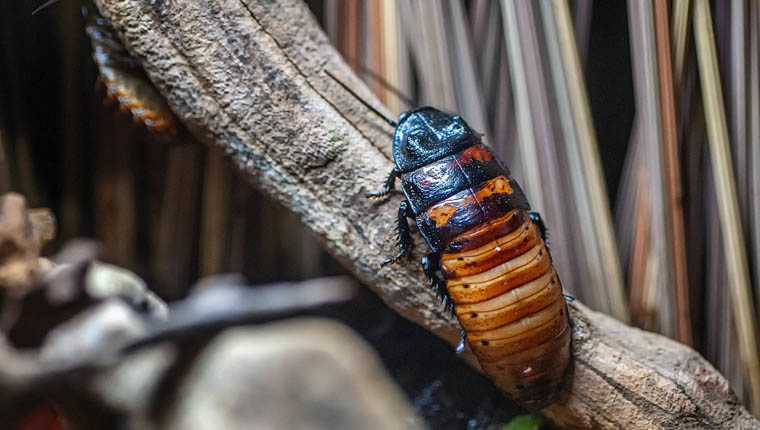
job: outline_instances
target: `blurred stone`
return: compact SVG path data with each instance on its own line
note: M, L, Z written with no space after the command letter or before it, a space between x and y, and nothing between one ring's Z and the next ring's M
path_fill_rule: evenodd
M93 241L78 239L68 242L56 256L53 262L41 259L43 265L52 266L36 284L34 288L27 290L22 296L13 296L14 300L3 309L4 313L0 319L11 343L16 347L25 348L39 347L43 340L51 330L104 300L113 298L121 300L142 316L147 316L159 321L165 321L169 312L165 303L149 290L143 281L135 274L127 270L95 260L98 253L98 245Z
M45 288L47 297L50 303L58 305L75 301L85 296L85 284L84 280L91 263L95 260L99 252L99 246L95 241L84 239L75 239L67 242L54 258L55 266L44 278L42 283Z
M424 427L412 411L402 393L386 374L374 352L349 329L333 322L315 319L299 319L269 324L258 328L243 328L227 330L213 339L187 371L176 395L177 402L163 421L171 429L369 429L399 429Z
M86 276L85 283L88 294L95 299L103 299L113 297L117 297L125 301L136 309L140 310L157 319L166 320L168 316L168 307L161 299L148 289L144 281L132 272L110 264L94 261L90 266Z
M109 299L76 316L68 321L54 328L48 333L40 350L40 357L43 362L53 363L57 365L90 362L94 362L101 358L109 358L130 342L143 336L146 332L146 328L141 317L128 305L116 299Z
M114 409L126 416L129 422L128 428L139 429L148 429L152 427L148 415L155 400L155 396L160 387L164 377L178 360L178 348L169 342L128 353L116 366L107 370L93 378L92 387L100 399Z
M51 241L55 238L57 229L55 217L50 209L44 208L28 209L28 215L30 224L31 224L33 233L41 248Z
M67 241L63 246L56 254L54 258L55 262L60 265L79 265L86 264L96 259L100 253L100 245L96 241L88 239L78 238Z
M10 296L20 296L33 287L36 279L41 273L41 269L48 267L40 265L40 255L42 247L55 236L55 220L48 209L28 210L25 200L20 194L9 193L0 196L0 284Z

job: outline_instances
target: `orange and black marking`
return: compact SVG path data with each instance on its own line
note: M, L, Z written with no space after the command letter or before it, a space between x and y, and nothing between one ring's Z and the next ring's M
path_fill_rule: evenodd
M179 123L164 99L149 79L140 65L129 53L119 40L109 21L100 15L93 6L85 6L87 21L86 30L93 48L93 59L98 68L99 76L98 81L105 90L105 101L116 105L119 111L130 115L134 122L143 126L153 134L160 137L170 139L176 136L179 130Z
M396 130L393 150L396 167L386 182L386 188L374 197L387 195L393 187L395 178L400 177L406 199L399 208L398 221L400 254L388 261L397 261L411 252L411 240L406 218L414 218L431 252L422 258L422 263L426 274L448 308L456 315L468 343L486 373L518 402L531 409L543 408L559 397L570 362L571 332L561 284L545 242L543 223L530 207L519 185L462 119L431 108L422 108L402 115Z

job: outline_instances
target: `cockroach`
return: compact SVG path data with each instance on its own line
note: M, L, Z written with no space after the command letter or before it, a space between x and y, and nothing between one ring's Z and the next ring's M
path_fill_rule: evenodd
M120 111L129 114L135 123L143 126L155 136L169 140L178 136L179 124L163 97L150 81L138 61L133 58L118 38L109 20L100 15L95 6L89 1L83 1L82 12L86 20L86 32L91 41L93 52L93 59L99 71L98 83L105 89L105 101L116 105ZM37 14L61 0L48 0L34 10L31 15Z
M430 251L421 261L424 272L433 288L460 323L463 332L461 346L467 343L487 375L519 403L530 409L540 409L555 401L560 394L571 362L570 353L571 333L565 298L546 243L546 229L540 215L533 212L519 184L483 141L481 135L472 130L461 116L449 114L431 107L422 107L402 114L398 122L389 119L333 77L342 86L371 110L395 128L392 152L395 166L388 176L381 191L367 195L375 199L389 197L399 178L405 199L398 208L397 225L399 253L383 264L395 263L410 256L413 244L408 219L413 218Z
M117 37L110 21L99 14L94 6L86 5L82 8L86 18L86 32L92 42L93 58L98 68L99 74L98 82L104 86L107 101L115 103L119 110L130 115L134 122L143 126L156 136L169 139L177 136L179 127L178 122L163 97L151 82L137 60L133 58Z

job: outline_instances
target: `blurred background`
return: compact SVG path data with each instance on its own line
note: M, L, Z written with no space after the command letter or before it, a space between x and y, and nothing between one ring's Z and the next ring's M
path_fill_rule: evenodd
M549 242L566 290L591 307L648 330L659 332L696 348L728 378L739 396L749 404L760 405L760 358L757 350L760 289L760 87L760 11L757 2L655 1L610 2L577 0L564 9L547 2L471 0L422 1L404 0L312 0L307 3L338 50L394 115L424 104L458 112L500 153L549 227ZM75 237L92 237L102 242L104 259L139 273L162 298L182 298L196 279L217 273L242 272L254 285L345 273L293 216L239 179L224 158L181 131L170 139L151 132L127 107L112 99L94 61L80 1L64 0L32 16L40 1L0 1L0 137L3 183L26 196L31 206L53 208L59 225L58 244ZM394 316L371 294L363 291L354 323L379 347L385 361L403 361L405 348L381 343L382 329L411 334L417 329ZM430 394L432 379L402 385L415 400ZM455 358L442 358L437 369L458 365ZM447 347L432 340L426 347L441 352ZM471 409L452 421L474 415L479 404Z

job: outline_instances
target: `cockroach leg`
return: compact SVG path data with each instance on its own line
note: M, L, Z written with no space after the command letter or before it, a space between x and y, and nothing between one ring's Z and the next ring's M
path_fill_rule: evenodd
M385 261L382 266L397 262L403 258L407 257L410 255L413 243L410 232L410 228L407 219L411 214L410 208L408 202L404 201L399 206L397 222L397 238L400 251L396 256Z
M399 176L399 172L394 168L389 174L384 183L383 189L378 192L368 193L366 198L377 199L383 199L390 195L395 189L395 179Z
M457 354L461 354L465 351L466 347L467 335L466 331L462 328L461 330L460 328L460 340L457 347L456 348L456 352Z
M424 256L421 260L421 264L432 289L433 289L439 299L444 306L445 310L453 315L454 311L454 304L449 294L446 286L446 282L441 271L440 264L440 252L434 252Z
M547 237L547 229L543 220L541 216L538 212L532 211L528 213L531 220L539 229L542 238L546 243Z
M435 280L437 275L435 273L437 269L436 264L434 260L441 258L435 254L428 254L423 256L421 260L421 264L424 272L427 278L431 283Z

